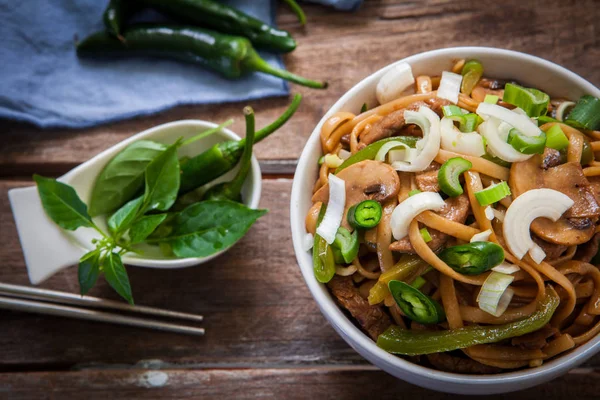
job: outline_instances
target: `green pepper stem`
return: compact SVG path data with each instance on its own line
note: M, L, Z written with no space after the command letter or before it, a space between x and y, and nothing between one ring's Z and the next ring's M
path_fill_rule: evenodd
M304 12L300 6L299 6L295 0L283 0L283 2L287 4L290 8L296 15L301 25L305 25L306 23L306 17Z
M312 88L321 89L327 88L328 84L327 82L316 81L301 77L292 73L272 66L263 59L252 49L248 49L248 52L242 61L248 69L257 71L276 76L285 80L296 83L300 85Z
M233 119L229 119L220 125L214 128L212 128L199 134L189 138L185 140L181 143L181 146L185 146L190 144L196 141L209 136L215 133L220 131L221 129L230 125L234 122Z
M234 179L229 182L229 190L233 197L237 197L240 195L242 187L250 170L251 165L252 149L254 143L255 133L255 122L254 111L250 106L246 106L243 111L244 112L246 127L246 133L244 149L240 162L240 168Z
M293 99L291 103L284 113L279 117L272 123L256 132L254 138L254 143L257 143L264 139L277 130L287 122L294 114L298 108L301 102L302 98L302 94L296 94ZM245 145L245 138L238 142L241 147Z

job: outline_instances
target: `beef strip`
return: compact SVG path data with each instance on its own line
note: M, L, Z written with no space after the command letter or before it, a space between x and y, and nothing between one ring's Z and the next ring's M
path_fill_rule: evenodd
M441 166L437 163L433 162L427 169L422 172L418 172L415 176L416 182L418 189L424 192L439 192L440 188L438 182L438 173Z
M405 125L404 111L408 110L415 111L421 106L429 106L424 102L416 102L405 108L394 111L387 115L377 122L373 124L370 130L361 135L360 134L358 148L359 150L376 141L393 136L399 132Z
M342 307L349 311L352 316L358 321L360 325L369 335L374 340L390 326L392 322L389 316L380 305L370 305L367 300L361 297L359 290L354 285L351 276L344 277L336 275L332 279L327 285L338 302Z
M511 343L514 346L518 346L524 349L534 350L541 349L547 345L547 339L552 337L559 333L558 329L554 328L549 325L545 325L545 326L538 330L528 334L518 337L512 338Z
M547 242L540 238L536 235L532 233L532 238L535 243L539 245L546 254L546 258L545 261L552 261L559 258L568 248L568 246Z
M577 247L577 251L574 257L575 260L583 261L589 263L592 259L597 254L600 244L600 233L596 233L590 241L584 244Z
M445 200L445 206L436 213L447 219L464 224L470 211L470 204L467 195L464 194L454 198L449 198ZM440 251L448 239L448 235L433 229L428 229L428 230L432 239L427 245L434 251ZM389 246L390 250L402 253L415 254L415 251L408 237L402 239L394 242Z

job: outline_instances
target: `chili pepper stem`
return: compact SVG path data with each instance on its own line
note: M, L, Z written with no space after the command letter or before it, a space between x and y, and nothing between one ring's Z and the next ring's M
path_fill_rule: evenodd
M316 81L301 77L292 73L272 66L259 56L253 49L249 49L243 61L246 67L250 69L272 75L307 87L319 89L324 89L328 87L328 83Z
M252 149L255 139L255 120L254 111L250 106L246 106L243 111L244 112L246 127L246 140L243 154L239 163L240 169L235 177L229 184L229 192L239 197L243 185L250 170L251 165Z
M304 12L300 6L299 6L295 0L283 0L283 2L287 4L290 8L296 15L301 25L305 25L306 23L306 17Z

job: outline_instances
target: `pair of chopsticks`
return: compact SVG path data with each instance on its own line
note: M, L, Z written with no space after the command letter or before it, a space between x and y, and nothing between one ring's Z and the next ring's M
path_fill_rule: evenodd
M136 314L173 319L179 319L198 322L203 321L203 316L143 306L131 305L121 302L57 291L10 284L0 283L0 309L4 309L96 321L160 330L193 335L202 335L206 332L203 328L160 321L155 319L137 317L124 314ZM124 312L120 314L115 312L99 311L97 309L117 311Z

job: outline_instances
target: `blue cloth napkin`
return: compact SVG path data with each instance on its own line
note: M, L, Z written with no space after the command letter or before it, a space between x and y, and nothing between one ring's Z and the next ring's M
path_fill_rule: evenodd
M270 96L283 96L290 92L287 83L278 78L259 73L250 74L239 80L231 81L199 66L175 61L150 58L128 58L99 60L77 59L74 41L76 34L80 39L103 28L102 15L108 1L50 0L32 2L0 0L0 36L2 40L0 47L0 118L7 118L29 122L43 128L52 127L82 128L122 119L155 113L179 105L242 101ZM224 2L268 23L274 24L274 3L270 0L229 0ZM284 68L281 57L261 52L262 56L271 64ZM315 0L344 7L357 0Z

